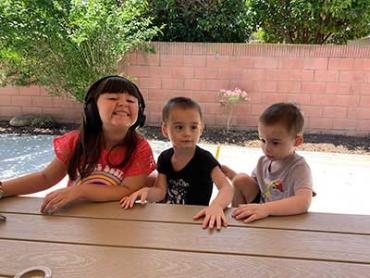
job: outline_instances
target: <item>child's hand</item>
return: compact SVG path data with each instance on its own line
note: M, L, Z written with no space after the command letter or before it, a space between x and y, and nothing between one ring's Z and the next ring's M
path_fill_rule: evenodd
M203 217L205 217L203 222L202 227L204 229L208 227L212 229L216 226L217 230L220 230L222 225L225 227L227 226L227 221L222 207L216 204L213 204L208 207L203 209L196 214L192 219L197 220Z
M245 219L244 221L245 223L249 223L256 220L265 218L269 216L269 212L264 204L244 204L242 205L241 205L232 212L232 216L239 220L241 219Z
M63 207L67 204L79 198L78 187L79 186L73 186L65 188L56 190L46 195L41 206L40 212L45 213L51 214L55 212Z
M141 204L145 204L147 199L150 188L145 187L133 193L129 196L127 196L123 197L120 201L121 207L125 209L131 208L133 207L136 200L140 198L140 202Z

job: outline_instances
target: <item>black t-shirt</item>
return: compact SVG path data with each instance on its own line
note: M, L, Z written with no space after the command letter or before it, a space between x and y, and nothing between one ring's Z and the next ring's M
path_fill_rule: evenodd
M202 205L208 206L212 194L213 184L211 173L214 167L221 166L211 153L197 146L193 157L184 168L179 171L175 171L172 166L171 159L174 152L173 148L167 149L160 154L157 164L157 169L159 173L166 175L168 188L165 203L179 204Z

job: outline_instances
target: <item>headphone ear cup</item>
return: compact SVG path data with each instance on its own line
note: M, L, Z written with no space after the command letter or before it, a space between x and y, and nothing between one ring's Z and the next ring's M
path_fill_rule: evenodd
M84 111L84 117L85 125L89 128L87 129L96 130L98 129L99 122L100 116L98 119L96 115L99 115L97 108L94 108L94 104L91 102L89 102L85 104Z

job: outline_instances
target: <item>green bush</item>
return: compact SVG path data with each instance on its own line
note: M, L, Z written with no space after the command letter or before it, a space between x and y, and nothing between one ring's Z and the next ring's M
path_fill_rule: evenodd
M248 0L248 4L254 19L254 25L260 30L258 35L264 42L277 43L290 43L313 44L334 43L343 44L352 39L359 38L370 34L370 4L369 0L332 0L328 1L306 0L291 0L287 1L273 0Z
M45 86L51 93L71 96L81 101L88 84L104 75L117 73L117 62L132 49L147 46L146 41L150 40L160 29L151 25L151 18L147 16L148 6L146 1L138 0L127 0L123 1L113 0L1 0L0 4L0 85L17 84L36 84Z
M252 31L252 27L250 24L248 10L244 0L149 0L150 14L153 18L153 24L159 27L163 26L162 32L155 37L156 40L163 41L208 42L246 42Z

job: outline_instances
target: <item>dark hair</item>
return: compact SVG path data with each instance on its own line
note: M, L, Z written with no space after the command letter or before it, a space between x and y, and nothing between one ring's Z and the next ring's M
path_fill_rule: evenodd
M295 104L289 103L275 103L266 109L259 118L260 122L265 125L271 125L279 123L283 124L287 129L288 132L297 135L303 131L304 122L304 118L299 108Z
M203 117L200 105L198 103L191 99L186 97L174 97L169 100L164 107L162 111L162 122L164 123L168 121L171 112L174 108L179 107L185 109L185 108L196 109L199 113L201 120L203 120Z
M83 179L91 174L100 156L100 151L102 139L102 124L97 105L97 101L100 95L107 93L127 93L137 98L139 105L139 109L138 118L134 125L130 127L124 139L110 150L110 152L115 148L119 146L128 146L127 152L124 159L117 165L113 165L122 168L127 165L136 147L138 134L135 132L136 128L144 125L145 119L144 109L145 105L143 97L137 86L132 82L125 78L120 76L106 76L93 83L87 91L85 96L84 105L83 121L80 127L80 137L77 143L76 148L68 164L68 174L71 180L75 180L78 173ZM109 161L109 153L108 156L108 164L112 166Z

